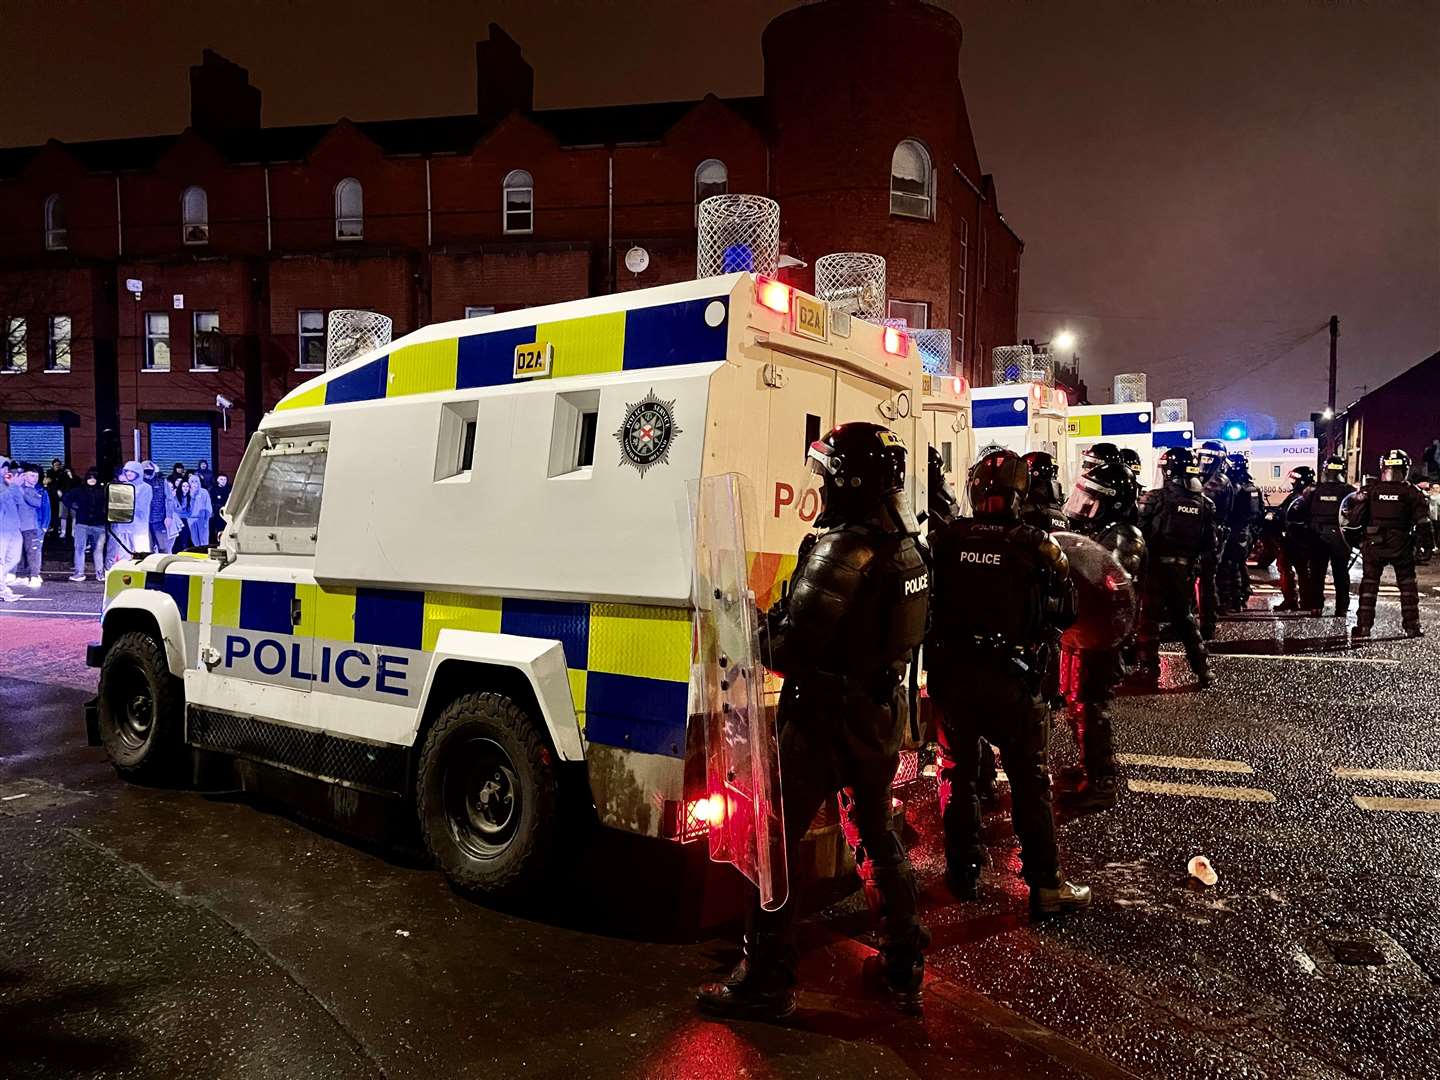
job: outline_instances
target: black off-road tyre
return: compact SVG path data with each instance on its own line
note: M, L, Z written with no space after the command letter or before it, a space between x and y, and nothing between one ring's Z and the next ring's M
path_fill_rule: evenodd
M486 901L510 901L530 894L546 879L558 827L556 768L552 754L531 715L508 696L490 691L461 695L444 709L427 735L417 769L416 808L424 844L437 865L455 890Z
M184 690L182 680L171 674L163 647L148 633L135 631L121 635L108 650L100 672L98 728L102 744L117 772L127 780L148 783L165 783L177 780L183 753Z

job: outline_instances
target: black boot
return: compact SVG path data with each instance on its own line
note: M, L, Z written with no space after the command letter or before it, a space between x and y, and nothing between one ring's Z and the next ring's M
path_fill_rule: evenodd
M867 958L863 973L866 984L872 987L898 1011L906 1015L919 1016L923 1010L924 948L930 944L931 937L927 929L920 925L917 939L907 946L883 945L877 955Z
M1371 631L1369 627L1364 627L1357 625L1351 629L1351 641L1357 641L1368 640L1371 635Z
M978 884L981 872L979 866L972 864L950 863L945 874L945 881L948 889L956 899L966 903L978 900Z
M780 945L776 942L763 942L761 948L747 938L744 946L746 955L723 982L704 984L697 993L697 1006L704 1012L721 1018L772 1021L783 1020L795 1012L796 1002L793 973L780 958Z
M1089 886L1073 883L1066 879L1061 871L1057 871L1053 885L1038 886L1032 885L1030 889L1030 906L1032 917L1039 918L1051 917L1089 908L1092 900L1092 892Z
M1419 638L1424 636L1423 628L1418 625L1404 628L1404 633L1407 638Z
M1112 808L1118 803L1118 778L1113 775L1102 775L1085 778L1074 791L1068 794L1064 801L1068 807L1079 810L1103 810Z

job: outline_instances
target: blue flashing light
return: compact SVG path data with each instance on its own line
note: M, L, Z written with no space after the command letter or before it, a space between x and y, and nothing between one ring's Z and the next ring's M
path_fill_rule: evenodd
M742 243L727 246L722 253L722 259L721 272L725 274L737 272L753 272L755 268L754 252L750 246Z
M1242 420L1227 420L1222 429L1222 438L1227 441L1238 441L1245 440L1248 436L1248 425Z

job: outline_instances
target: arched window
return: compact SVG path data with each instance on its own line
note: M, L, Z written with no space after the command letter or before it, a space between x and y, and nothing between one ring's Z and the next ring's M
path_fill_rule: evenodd
M335 237L340 240L363 239L363 194L360 182L353 178L347 178L340 181L335 187Z
M63 196L57 194L52 194L45 199L44 208L45 245L48 250L65 250L68 246L68 236L66 212Z
M506 177L503 186L503 232L509 234L528 234L533 232L533 178L526 170L512 170Z
M911 138L898 143L892 155L890 209L892 214L929 220L933 218L933 171L930 156L922 144Z
M208 199L206 191L198 186L190 186L182 193L182 234L184 243L189 245L206 244L209 239L208 208Z
M713 196L726 194L728 190L728 170L724 163L717 159L707 159L700 163L695 172L694 195L697 223L699 205L705 199Z

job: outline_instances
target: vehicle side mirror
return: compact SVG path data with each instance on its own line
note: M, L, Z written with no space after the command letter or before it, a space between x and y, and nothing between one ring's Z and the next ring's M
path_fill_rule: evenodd
M112 524L127 524L133 522L135 506L135 490L132 484L117 481L107 486L107 521Z

